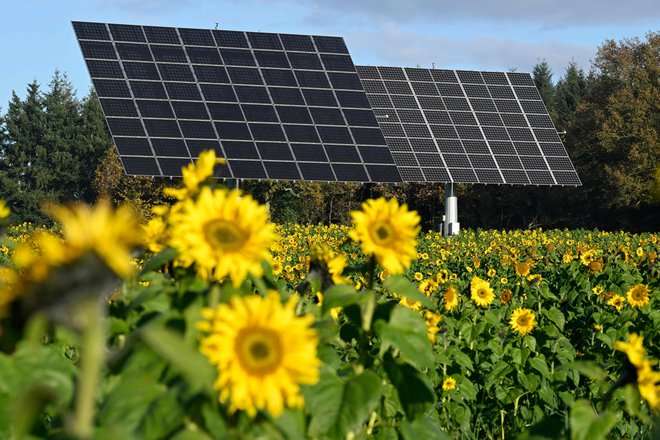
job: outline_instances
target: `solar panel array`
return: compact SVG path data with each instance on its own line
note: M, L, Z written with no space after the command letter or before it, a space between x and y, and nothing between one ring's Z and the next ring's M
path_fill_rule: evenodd
M571 163L532 79L530 74L410 68L358 66L357 70L390 149L404 181L437 181L471 183L493 183L555 185L579 185L580 181Z
M576 185L581 184L529 74L355 66L342 38L333 37L76 22L72 23L127 175L180 176L182 167L198 156L201 151L211 148L227 160L227 167L218 167L218 178L377 182L438 182Z
M401 178L371 108L343 39L338 37L314 36L74 22L74 28L107 121L127 174L178 176L181 168L205 149L214 148L218 155L227 159L228 166L222 169L220 177L260 179L378 182L400 182Z

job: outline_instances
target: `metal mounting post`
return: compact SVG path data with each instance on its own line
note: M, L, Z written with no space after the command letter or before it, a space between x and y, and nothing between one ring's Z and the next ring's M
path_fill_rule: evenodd
M443 225L443 235L449 237L459 234L460 224L458 221L457 198L453 183L445 183L445 213Z

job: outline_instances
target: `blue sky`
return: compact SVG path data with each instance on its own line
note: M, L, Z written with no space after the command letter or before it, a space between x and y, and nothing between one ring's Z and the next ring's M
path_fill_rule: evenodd
M0 106L4 114L13 89L23 97L26 85L36 78L45 88L56 69L66 72L81 96L87 92L91 84L70 23L74 20L203 28L213 28L218 22L221 29L343 36L356 64L369 65L415 66L442 68L505 71L513 68L528 73L540 60L547 60L557 78L562 75L568 62L573 59L587 71L598 47L607 39L619 40L631 37L643 38L648 31L660 31L660 3L656 0L305 0L39 0L3 1L0 26L3 66L0 70Z

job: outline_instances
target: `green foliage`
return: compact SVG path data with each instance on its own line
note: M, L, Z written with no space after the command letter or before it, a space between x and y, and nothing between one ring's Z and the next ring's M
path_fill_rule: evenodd
M47 91L42 92L39 83L33 82L28 85L25 99L21 100L14 92L6 113L0 120L0 198L6 200L16 220L43 223L48 221L42 211L42 206L46 201L61 202L75 200L91 202L96 196L91 187L92 176L102 154L111 144L97 99L92 93L81 102L76 98L74 90L66 75L56 71Z

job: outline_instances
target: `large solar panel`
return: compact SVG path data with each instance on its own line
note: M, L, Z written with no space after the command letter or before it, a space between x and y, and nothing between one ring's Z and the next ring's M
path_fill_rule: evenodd
M201 151L212 148L229 164L219 170L219 178L376 182L400 182L401 178L363 88L343 39L339 37L318 36L74 22L73 26L110 130L127 175L180 176L182 167L198 156Z
M112 135L127 175L180 176L181 167L197 157L202 150L213 148L228 164L217 171L220 178L374 182L442 182L527 185L581 185L530 74L388 67L355 66L342 38L334 37L77 22L72 23Z
M580 181L530 75L525 73L511 73L388 67L357 66L357 70L372 107L404 181L433 181L467 183L500 183L526 185L580 185Z

